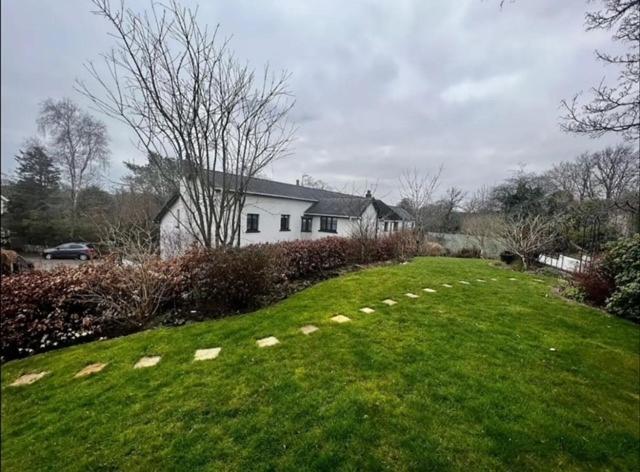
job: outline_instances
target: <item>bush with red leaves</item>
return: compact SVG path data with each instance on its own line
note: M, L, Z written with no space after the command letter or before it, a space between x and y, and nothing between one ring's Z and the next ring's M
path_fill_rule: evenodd
M96 325L96 310L81 301L78 295L86 291L91 281L77 269L67 268L52 272L37 271L2 277L2 290L0 299L2 314L0 323L2 332L2 359L18 357L95 338L101 333Z
M410 234L399 232L387 237L363 240L333 237L309 241L297 241L249 246L241 248L193 249L182 256L169 261L151 259L142 264L124 265L112 260L49 272L38 271L3 277L1 301L2 356L5 360L101 337L110 337L141 330L157 321L159 315L174 309L182 312L195 310L201 319L256 308L280 296L284 282L321 276L348 265L411 257L418 252L416 241ZM439 253L441 249L423 245L420 252Z
M583 271L574 273L572 277L575 285L579 287L586 301L597 306L603 306L613 292L615 288L614 280L604 268L600 260L596 260Z

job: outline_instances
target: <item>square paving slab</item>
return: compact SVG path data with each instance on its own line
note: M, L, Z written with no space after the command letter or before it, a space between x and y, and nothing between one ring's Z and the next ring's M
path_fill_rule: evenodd
M449 284L445 284L447 283L443 284L442 285L442 286L448 288L452 288L453 286Z
M194 356L194 361L211 360L217 358L221 350L220 346L219 348L200 349L196 350Z
M105 368L107 364L105 363L95 363L93 364L88 365L74 375L74 378L78 378L88 376L95 373L99 372Z
M50 372L45 371L37 373L32 373L23 375L16 379L10 386L20 386L29 385L34 383L42 378Z
M148 357L142 357L133 367L137 369L142 368L152 367L158 364L162 357L158 356L150 356Z
M331 320L337 323L345 323L351 321L351 319L343 315L337 315L333 317L332 316Z
M419 298L419 296L415 294L411 293L406 293L405 295L406 297L416 299L414 298Z
M275 337L274 336L270 336L256 341L259 348L270 347L279 344L279 340Z
M394 300L390 299L386 299L381 302L389 306L393 306L394 305L398 303Z
M371 314L375 312L375 310L371 308L367 307L364 307L359 310L360 311L366 314Z
M429 288L424 288L423 291L425 292L432 293L436 293L436 290Z
M319 328L313 325L307 325L300 328L300 330L303 334L308 335L316 331L318 331Z

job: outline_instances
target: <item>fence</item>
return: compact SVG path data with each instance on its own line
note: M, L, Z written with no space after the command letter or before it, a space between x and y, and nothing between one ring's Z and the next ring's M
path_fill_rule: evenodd
M591 256L584 254L580 256L580 259L570 257L560 254L556 257L545 255L540 255L537 261L543 264L563 271L572 273L581 272L586 269L592 260Z

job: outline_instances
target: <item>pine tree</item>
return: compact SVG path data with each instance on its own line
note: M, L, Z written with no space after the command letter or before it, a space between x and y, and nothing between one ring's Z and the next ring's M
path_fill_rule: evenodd
M44 148L36 143L30 143L24 151L20 150L16 158L18 165L16 172L16 181L12 189L8 209L8 225L12 238L16 238L30 244L45 244L54 242L59 214L57 200L60 178L60 174L53 159L49 156Z

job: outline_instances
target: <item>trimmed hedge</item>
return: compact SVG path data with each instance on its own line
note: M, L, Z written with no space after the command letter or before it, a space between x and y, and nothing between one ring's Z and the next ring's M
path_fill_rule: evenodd
M6 360L98 338L115 336L141 330L159 321L177 317L208 318L256 308L282 296L287 282L325 276L335 270L349 265L404 258L417 255L418 247L411 234L399 232L384 238L365 240L332 237L309 241L297 241L220 249L192 249L185 254L169 261L153 260L143 267L126 267L111 260L48 272L36 271L3 277L1 299L2 358ZM442 247L433 243L420 246L420 253L427 255L444 254ZM160 303L144 303L145 296Z

